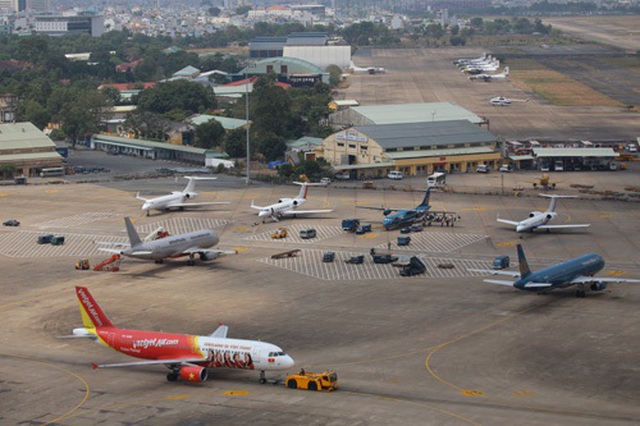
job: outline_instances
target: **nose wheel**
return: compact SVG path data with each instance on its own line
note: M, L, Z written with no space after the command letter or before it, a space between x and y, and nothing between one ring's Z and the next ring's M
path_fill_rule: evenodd
M265 371L261 370L260 373L259 383L261 384L265 384L267 380L266 381Z

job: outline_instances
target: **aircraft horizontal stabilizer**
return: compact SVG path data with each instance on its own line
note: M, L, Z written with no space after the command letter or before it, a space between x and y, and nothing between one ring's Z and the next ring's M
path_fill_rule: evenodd
M104 364L98 364L92 363L93 369L101 368L124 367L138 366L149 365L168 365L181 364L194 363L199 362L206 361L206 358L200 357L202 358L191 358L177 359L155 360L142 361L126 363Z
M259 210L262 210L264 207L259 206L255 205L253 199L252 201L251 208Z
M98 248L99 251L102 251L110 253L118 254L122 254L122 250L106 248L102 247Z
M586 228L590 227L591 224L565 224L563 225L541 225L536 228L539 229L561 229L580 228Z
M511 281L501 280L484 279L483 281L489 283L507 286L513 286L514 282Z
M519 223L520 222L499 218L499 217L495 220L497 220L497 222L508 224L513 226L517 226Z
M467 269L467 271L472 272L476 272L485 274L496 275L500 275L509 276L513 277L518 278L520 277L520 273L515 271L500 270L488 269L487 270L483 269Z
M210 336L210 337L217 338L226 338L228 333L228 326L222 325L220 325Z

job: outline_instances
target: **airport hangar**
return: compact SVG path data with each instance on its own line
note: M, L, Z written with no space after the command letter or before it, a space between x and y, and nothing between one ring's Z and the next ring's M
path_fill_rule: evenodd
M332 115L332 123L351 123L352 127L335 133L324 139L321 147L317 148L317 155L328 161L336 171L349 172L352 179L363 179L385 177L389 171L396 170L410 176L431 174L435 171L456 172L472 171L479 164L485 164L495 168L501 158L497 137L480 125L486 123L479 117L463 108L451 103L421 103L350 108Z
M22 175L28 177L37 175L44 168L53 168L64 167L64 162L63 158L56 150L56 145L49 137L30 122L0 124L0 168L11 168L14 175Z

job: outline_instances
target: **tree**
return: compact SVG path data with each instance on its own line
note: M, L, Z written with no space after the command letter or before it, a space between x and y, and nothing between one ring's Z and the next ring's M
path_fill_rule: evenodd
M229 156L233 158L237 158L246 157L246 129L237 128L233 130L228 133L225 141L224 142L224 150Z
M194 146L202 148L209 149L221 146L224 140L225 131L221 124L217 121L213 119L196 127L196 136Z
M197 83L184 80L178 80L159 84L152 88L144 90L139 96L138 101L138 107L140 110L152 112L160 114L168 114L174 111L186 113L187 115L196 113L200 113L216 107L216 103L214 94L211 88L203 86Z
M284 137L288 136L288 128L291 116L291 99L286 91L282 88L275 85L275 74L260 77L254 85L254 88L250 102L252 122L252 132L259 137L263 137L268 134Z
M163 115L147 111L137 110L129 114L128 114L124 124L129 129L133 131L137 137L145 138L147 139L164 140L165 135L170 128L170 120L163 116Z
M333 87L337 86L341 81L342 77L342 70L336 65L331 65L327 66L326 70L330 75L329 80L329 84Z
M28 99L23 101L19 102L16 113L18 121L25 121L30 122L35 125L39 129L44 129L49 121L50 116L46 108L36 101Z
M217 7L210 7L208 10L209 15L213 17L217 17L220 15L221 11L221 9Z
M270 132L267 132L260 136L256 141L256 150L263 155L267 161L272 161L283 157L286 147L285 139L282 137Z
M109 104L106 98L99 91L87 91L74 89L70 89L68 94L70 101L65 106L59 115L62 126L60 127L71 140L73 149L78 140L86 135L97 131L101 120Z

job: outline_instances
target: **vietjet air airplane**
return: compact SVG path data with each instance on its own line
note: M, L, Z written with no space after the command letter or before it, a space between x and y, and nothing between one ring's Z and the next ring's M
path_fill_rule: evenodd
M186 207L194 207L221 204L230 204L230 202L191 202L187 203L186 200L194 199L198 197L198 193L194 191L196 180L215 180L218 178L212 177L208 178L206 177L184 176L185 179L188 179L188 183L184 190L180 191L174 191L167 195L153 198L146 198L140 197L139 193L136 194L136 198L144 201L142 208L147 214L148 217L151 210L158 210L165 211L174 208L184 209Z
M146 365L165 365L170 371L167 375L167 380L172 382L178 379L193 382L205 382L208 377L208 369L219 368L230 368L260 371L260 383L266 383L265 372L286 370L294 366L294 360L283 352L278 346L265 342L227 338L228 326L219 326L210 336L202 336L117 328L107 317L86 287L75 287L84 327L73 329L73 336L61 336L65 338L87 338L127 355L142 359L143 361L113 364L92 364L94 368L141 366Z
M211 249L209 248L218 244L219 238L216 232L210 229L203 229L183 234L172 235L149 241L143 241L142 242L129 217L124 217L125 222L128 235L130 242L130 246L122 249L108 248L98 248L102 251L118 254L129 257L150 260L154 260L159 263L168 258L175 258L185 256L189 256L188 265L192 267L195 263L195 256L197 253L202 261L206 261L213 260L223 255L238 254L235 250L231 251Z
M511 225L515 227L516 232L531 232L537 229L545 229L548 231L555 229L587 228L591 224L574 224L548 225L548 223L557 217L557 213L555 212L558 198L575 198L574 196L541 194L540 196L551 198L550 204L548 210L544 212L534 211L529 213L529 217L521 221L514 221L503 219L498 216L497 221L503 223Z
M259 210L258 215L264 221L266 216L270 216L275 221L279 221L282 217L289 216L295 216L300 215L330 213L334 209L312 210L298 210L299 207L307 201L308 186L326 186L323 184L315 184L304 182L293 182L296 184L301 186L298 196L294 198L286 198L280 199L277 203L263 207L255 205L253 201L252 202L251 208Z

